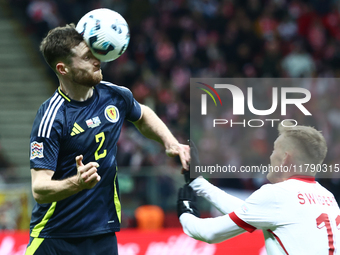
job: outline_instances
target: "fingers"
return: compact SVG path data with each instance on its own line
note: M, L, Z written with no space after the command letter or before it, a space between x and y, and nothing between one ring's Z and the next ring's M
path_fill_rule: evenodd
M97 167L98 169L99 165L97 162L91 162L85 165L82 163L83 157L83 155L80 155L76 157L76 161L78 176L79 184L83 186L85 188L91 188L95 186L101 179L101 178L97 172Z
M88 163L83 169L90 167L88 170L82 171L81 177L85 183L91 182L95 180L97 180L98 176L99 176L97 172L97 166L100 166L96 163Z
M99 166L100 165L96 162L91 162L89 163L84 166L84 165L81 167L79 167L79 171L82 173L86 172L93 168L97 169Z
M77 156L75 160L76 160L77 168L81 166L84 166L82 162L83 158L83 155L78 155L80 156Z
M170 147L170 148L166 150L167 155L171 157L177 156L177 154L180 158L181 163L183 167L183 169L188 170L189 170L190 154L190 147L187 145L179 144L177 144Z
M188 162L189 162L187 158L188 158L186 155L185 151L179 151L179 155L182 166L186 171L188 168Z
M181 162L182 165L185 170L189 170L190 154L190 147L187 145L183 145L181 146L183 149L179 151L179 154Z

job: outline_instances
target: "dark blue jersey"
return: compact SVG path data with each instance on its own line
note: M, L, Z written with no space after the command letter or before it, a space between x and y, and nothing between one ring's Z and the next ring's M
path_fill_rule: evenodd
M88 236L119 231L120 227L121 208L119 199L116 161L117 143L124 120L137 121L141 115L141 109L139 103L134 99L130 90L107 82L102 82L95 87L91 98L83 102L78 102L70 99L59 88L52 97L42 104L36 116L31 133L30 164L31 168L54 170L53 180L61 180L76 175L77 171L75 157L81 154L84 156L83 161L84 165L90 162L99 162L98 173L102 178L94 188L84 190L63 200L47 204L36 204L33 209L30 227L32 237L52 238L63 237L73 237Z

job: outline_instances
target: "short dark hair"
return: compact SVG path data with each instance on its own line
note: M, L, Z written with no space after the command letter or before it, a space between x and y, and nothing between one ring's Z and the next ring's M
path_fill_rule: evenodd
M49 66L56 72L56 64L58 61L62 61L68 64L70 64L73 54L71 51L72 48L80 44L84 40L82 35L77 32L75 28L74 24L69 24L63 27L57 27L49 31L47 35L42 41L40 45L40 50Z

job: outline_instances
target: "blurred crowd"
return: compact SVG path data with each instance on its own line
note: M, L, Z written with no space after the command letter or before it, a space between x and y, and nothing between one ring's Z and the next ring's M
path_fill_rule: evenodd
M16 173L15 164L11 162L8 158L6 153L4 149L0 143L0 185L7 182L11 181L16 177Z
M87 12L93 9L103 7L118 11L127 21L130 28L131 40L127 50L119 59L102 65L104 80L130 88L138 101L151 107L169 127L177 138L184 144L189 137L190 131L189 107L190 97L189 83L191 77L242 77L246 78L267 77L291 77L340 78L340 2L335 0L171 0L32 0L8 0L15 10L16 15L23 21L26 31L38 44L50 28L69 23L76 23ZM313 99L308 106L315 109L315 119L298 121L303 124L314 126L325 133L329 147L328 163L339 162L340 148L340 87L335 83L324 84L316 82L304 86L311 91ZM127 123L123 129L119 144L118 165L129 166L137 172L143 166L168 165L178 168L179 162L166 157L163 149L155 143L145 140L137 132L130 132L132 125ZM250 150L230 151L230 161L240 158L242 165L251 164L254 158L258 161L267 162L272 149L272 142L277 134L260 129L255 137L248 141ZM255 189L258 185L252 179L251 183L243 181L233 182L235 188ZM328 188L339 196L339 180L324 180ZM243 133L234 134L229 144L233 146L233 141L248 136ZM270 100L268 96L269 88L264 87L257 90L264 93L263 100ZM221 181L220 185L229 185L228 181Z

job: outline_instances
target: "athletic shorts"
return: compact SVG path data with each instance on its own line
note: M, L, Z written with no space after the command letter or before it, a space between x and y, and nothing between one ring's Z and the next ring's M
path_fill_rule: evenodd
M30 239L25 255L118 255L117 239L115 233L110 233L96 236L73 238L36 238L30 237Z

